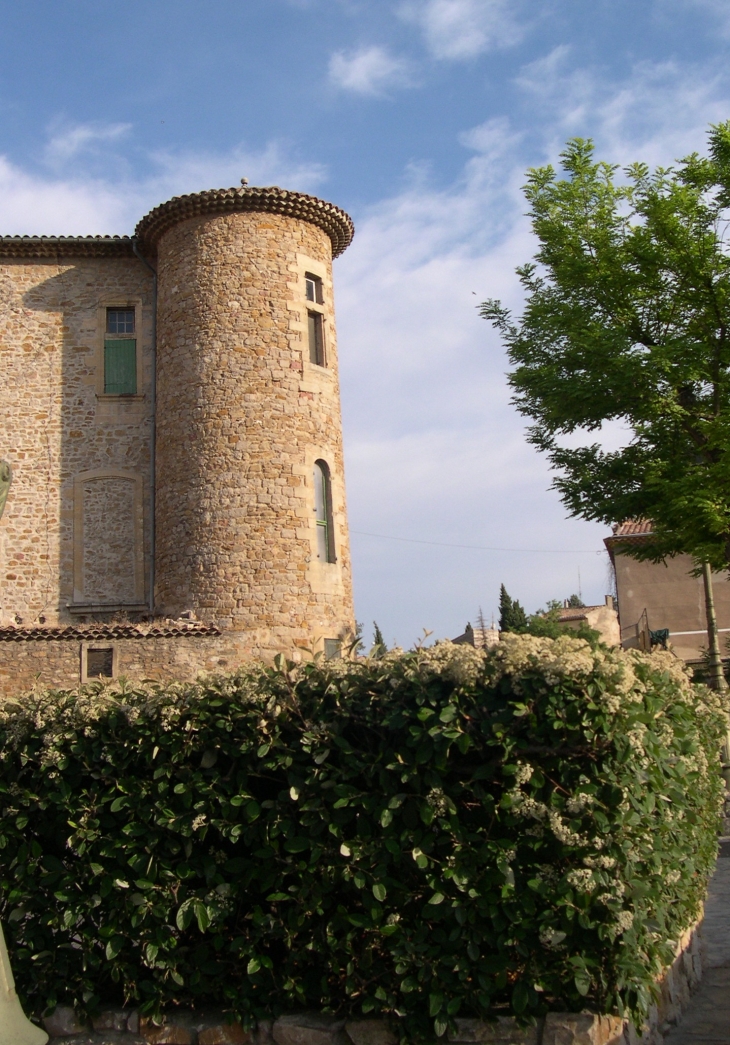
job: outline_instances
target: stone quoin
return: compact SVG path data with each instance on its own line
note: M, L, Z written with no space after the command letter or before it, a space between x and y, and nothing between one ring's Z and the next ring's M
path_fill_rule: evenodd
M354 231L350 218L336 206L300 192L243 186L173 198L145 215L132 237L0 237L0 349L5 377L0 450L10 484L0 526L0 692L14 694L38 682L61 687L111 677L191 678L201 670L228 670L253 657L337 655L354 630L331 261L349 245Z

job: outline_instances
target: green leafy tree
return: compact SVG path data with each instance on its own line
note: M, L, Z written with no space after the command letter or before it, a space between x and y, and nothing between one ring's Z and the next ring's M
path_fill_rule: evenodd
M521 632L525 630L527 625L527 616L523 607L517 600L512 600L503 584L500 587L500 592L499 607L500 611L499 624L499 630L503 632Z
M566 601L567 608L583 608L585 604L580 596L576 594L572 594Z
M533 421L528 439L547 454L557 474L554 484L572 515L607 523L643 517L654 521L652 540L628 549L633 555L658 561L682 551L719 569L730 563L730 256L727 237L730 199L730 122L711 128L709 157L692 154L673 168L650 169L635 162L619 176L617 166L595 161L591 141L571 140L562 155L563 178L550 165L530 171L525 190L538 246L534 261L517 269L527 298L522 319L516 323L498 301L486 301L480 310L500 331L513 367L510 377L516 407ZM618 422L631 434L625 446L612 451L591 438L606 422ZM576 445L575 432L587 435L582 445Z
M553 483L572 515L607 523L641 517L653 520L652 539L626 548L628 554L658 562L678 553L690 553L705 578L710 638L717 686L724 686L711 600L710 567L725 569L730 563L730 255L727 232L730 215L730 121L711 128L708 157L692 154L672 168L651 169L635 162L619 175L617 166L595 161L592 142L574 138L562 153L563 178L550 165L530 171L525 191L539 248L533 261L517 269L527 298L522 319L516 323L498 301L485 301L480 312L500 331L513 367L510 377L516 407L533 421L528 439L547 455L557 475ZM592 438L607 423L621 424L630 434L624 446L611 450Z

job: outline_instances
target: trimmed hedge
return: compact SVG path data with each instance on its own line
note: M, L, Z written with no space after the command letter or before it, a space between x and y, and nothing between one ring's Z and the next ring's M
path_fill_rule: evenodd
M346 1013L395 1014L409 1037L441 1036L456 1015L486 1017L507 1009L526 1019L548 1009L627 1013L639 1018L651 1002L653 978L671 961L677 937L697 917L714 862L721 797L718 754L726 722L717 696L691 684L671 654L623 654L576 640L513 635L486 654L450 643L376 659L252 668L193 684L88 686L78 691L38 693L0 708L0 909L20 993L36 1012L62 1001L93 1012L101 1003L132 1001L150 1014L170 1005L221 1005L245 1021L302 1008Z

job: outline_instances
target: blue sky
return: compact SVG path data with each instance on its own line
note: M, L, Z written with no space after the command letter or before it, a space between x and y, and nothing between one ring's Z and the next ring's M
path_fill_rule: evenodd
M520 307L515 269L533 250L520 189L526 167L555 160L570 135L593 136L601 156L619 164L638 159L661 164L704 147L708 124L730 118L730 5L719 0L531 0L27 0L2 3L0 50L0 230L4 233L129 233L142 213L173 194L238 183L239 177L317 193L350 211L356 223L356 241L334 267L357 616L370 636L376 618L387 638L409 645L425 627L438 636L456 636L481 607L488 620L495 610L500 581L531 610L581 588L585 601L601 601L608 588L603 526L566 519L544 461L524 442L523 423L509 404L502 347L474 308L486 296Z

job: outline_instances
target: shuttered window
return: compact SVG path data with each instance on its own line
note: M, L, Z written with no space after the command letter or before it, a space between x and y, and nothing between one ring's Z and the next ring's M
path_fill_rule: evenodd
M136 338L127 336L136 333L135 312L134 308L106 308L106 333L104 347L104 393L111 395L137 395Z
M106 339L104 347L104 393L111 395L135 395L137 391L136 340L132 339Z
M321 314L316 312L308 312L308 334L310 362L320 366L325 366L324 339L323 332L323 318Z
M325 461L319 460L314 463L314 485L315 501L314 510L316 519L317 557L320 561L332 563L336 562L334 542L330 474L328 465Z

